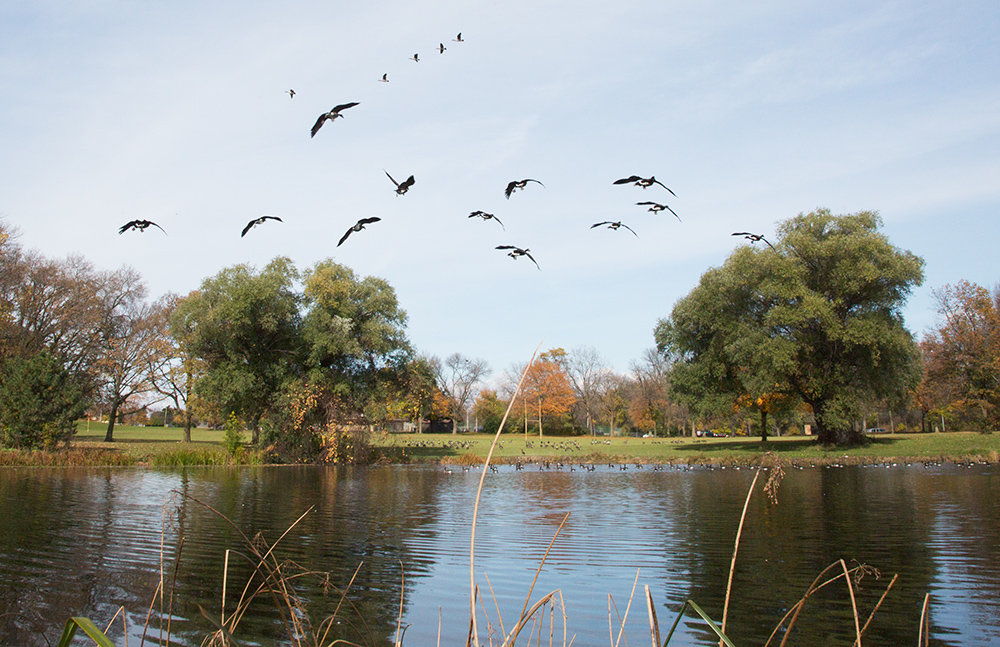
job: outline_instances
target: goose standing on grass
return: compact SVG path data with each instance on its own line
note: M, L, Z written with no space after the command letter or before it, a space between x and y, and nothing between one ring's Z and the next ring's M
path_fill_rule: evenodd
M509 199L512 193L517 190L523 190L526 186L528 182L534 182L540 184L544 189L544 185L538 180L528 178L523 180L515 181L511 181L507 186L504 192L505 197Z
M156 223L148 220L132 220L122 226L119 230L120 235L131 229L136 230L143 233L147 227L154 226L160 229L166 234L165 230Z
M343 118L340 112L349 108L359 105L359 102L349 102L351 103L341 104L336 106L329 111L320 115L311 130L311 138L316 134L327 120L333 121L337 118Z
M338 243L338 247L343 244L352 233L362 231L365 227L365 225L382 220L378 217L372 217L361 219L354 225L347 230Z

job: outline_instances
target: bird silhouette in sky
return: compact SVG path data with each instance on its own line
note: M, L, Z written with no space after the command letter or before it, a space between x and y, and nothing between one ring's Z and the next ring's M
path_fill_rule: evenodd
M401 183L395 181L392 177L388 172L384 170L386 174L396 187L395 191L398 195L402 195L406 193L409 189L415 182L414 175L409 176L406 180Z
M419 57L418 53L415 53L411 59L412 60L416 62L419 62Z
M671 212L680 222L681 220L679 217L669 206L650 201L645 201L641 202L638 202L635 204L644 206L649 205L648 211L655 213L659 213L660 211L667 210Z
M447 48L442 44L444 43L439 43L439 53L443 54L446 50Z
M147 227L154 226L160 229L166 234L165 230L156 223L148 220L132 220L122 226L119 230L120 235L131 229L143 232Z
M511 181L507 186L504 192L505 197L509 199L512 193L516 190L523 190L526 186L528 182L535 182L544 187L544 185L539 181L531 178L518 181Z
M386 73L381 77L380 82L388 82L387 75L387 73Z
M286 91L290 96L290 98L294 98L295 94L296 94L294 90L295 89L290 89Z
M456 42L464 42L463 37L462 39L462 34L460 31L455 39L452 39Z
M314 137L315 135L327 120L333 121L337 118L343 118L340 112L349 108L359 105L359 102L351 102L349 103L337 105L328 112L321 114L315 123L311 130L311 137Z
M511 250L506 254L515 260L520 256L527 256L536 266L540 271L540 267L535 259L531 255L529 252L530 250L526 248L520 248L515 246L505 245L501 245L494 248L500 250Z
M731 236L742 236L753 243L760 241L765 242L770 248L774 249L773 245L761 234L756 234L749 232L734 232Z
M492 219L497 221L502 227L505 231L505 227L503 224L495 215L478 210L469 214L468 218L478 217L482 218L484 221Z
M280 222L283 222L281 218L276 216L265 215L260 217L250 220L243 230L242 229L241 237L244 237L250 229L257 225L262 223L269 219L276 220Z
M631 176L614 181L613 184L619 185L632 183L645 189L655 184L658 184L676 197L675 193L656 179L654 175L647 178L643 178L636 175L631 175Z
M365 227L365 225L382 220L378 217L372 217L370 218L365 218L361 219L354 225L347 230L338 243L338 247L343 244L352 233L362 231Z
M614 222L610 221L604 221L592 225L591 228L595 228L604 225L608 225L608 229L616 230L623 227L633 233L637 237L636 232L619 220Z

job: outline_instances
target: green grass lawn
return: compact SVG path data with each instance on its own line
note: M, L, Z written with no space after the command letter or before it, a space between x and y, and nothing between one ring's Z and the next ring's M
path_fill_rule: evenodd
M871 437L871 444L845 449L833 449L820 446L812 437L791 437L773 438L764 444L757 438L669 438L545 437L503 434L494 455L495 462L531 461L536 459L588 462L689 462L746 463L757 462L767 452L798 462L878 462L888 460L947 460L954 461L977 460L1000 461L1000 434L987 435L971 432L932 434L888 434ZM410 434L391 436L386 442L401 448L413 460L471 461L487 456L493 437L481 434Z
M863 446L844 449L829 448L819 445L810 437L773 438L764 444L757 438L700 438L542 437L503 433L493 459L495 463L554 461L589 463L634 462L745 464L758 463L766 452L796 463L860 463L906 461L979 461L1000 462L1000 434L981 434L970 431L926 434L882 434L870 437L871 442ZM106 424L81 421L70 448L57 453L33 452L0 452L0 465L165 465L229 464L233 462L222 446L222 430L192 429L192 443L182 443L183 428L115 426L113 443L105 443ZM481 463L489 451L494 436L482 434L383 434L373 441L383 448L390 461Z

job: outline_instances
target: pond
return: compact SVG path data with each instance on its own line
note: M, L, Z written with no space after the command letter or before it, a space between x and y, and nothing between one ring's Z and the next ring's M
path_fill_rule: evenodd
M306 577L293 581L314 626L336 610L343 590L355 576L329 636L380 647L392 644L402 603L403 646L428 647L440 645L464 645L469 627L471 522L480 472L459 467L421 466L359 468L306 467L162 469L0 469L0 644L54 645L68 616L85 615L103 627L121 606L126 610L129 645L138 645L162 569L173 606L154 610L146 644L159 642L169 614L171 645L198 645L214 628L201 611L219 619L226 549L231 549L225 611L231 614L250 570L239 556L250 552L241 534L276 543L275 556L330 578ZM503 466L487 474L477 525L475 562L481 642L492 626L510 632L548 547L553 542L531 596L532 602L557 589L565 606L567 630L575 645L615 645L621 618L628 611L624 644L650 645L644 586L649 586L663 639L688 598L720 621L739 518L755 470L606 465L592 469L552 465ZM727 631L738 645L761 645L824 568L843 558L849 569L863 563L875 569L853 585L863 624L896 573L898 577L865 633L864 645L916 644L924 596L930 594L931 645L1000 645L1000 467L993 465L911 465L788 469L773 504L763 492L764 471L750 503L737 557ZM788 645L852 645L855 631L849 591L842 578L810 597L789 636ZM258 598L235 632L242 645L291 644L274 602ZM687 613L669 645L717 645L699 617ZM562 644L562 607L556 606L554 644ZM538 640L537 627L527 626L518 644ZM108 635L125 645L120 617ZM542 640L549 641L549 607ZM310 510L279 543L282 533Z

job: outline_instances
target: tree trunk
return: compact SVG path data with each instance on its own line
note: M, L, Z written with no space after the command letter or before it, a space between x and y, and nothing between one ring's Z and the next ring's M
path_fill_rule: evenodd
M185 410L185 424L183 438L183 442L188 443L192 443L191 437L192 415L188 407Z
M114 442L113 437L113 433L119 409L119 402L114 402L110 411L108 425L104 442Z
M252 445L256 448L259 444L259 416L254 416L251 420L252 441Z
M767 442L768 438L767 423L768 412L762 408L761 411L761 442Z
M183 442L187 443L191 443L191 437L192 415L190 409L190 404L189 399L192 392L193 382L193 372L188 368L185 372L185 426ZM189 367L190 363L185 363Z

